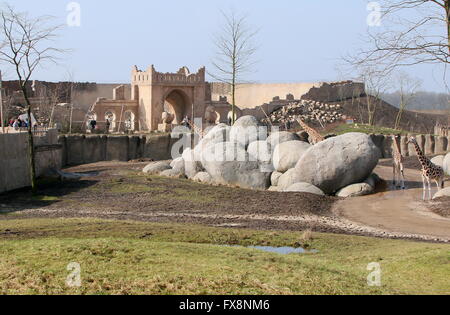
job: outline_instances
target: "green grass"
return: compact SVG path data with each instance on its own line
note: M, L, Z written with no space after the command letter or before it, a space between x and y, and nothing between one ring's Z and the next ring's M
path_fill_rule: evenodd
M190 225L126 222L86 219L35 219L29 220L0 221L0 293L9 294L245 294L450 294L450 245L433 244L350 236L313 233L311 239L305 239L302 232L278 232L237 229L223 229ZM220 246L233 245L305 246L316 249L320 253L301 255L296 254L283 256L240 247ZM80 263L82 284L80 288L66 287L67 265L72 262ZM366 279L369 273L366 269L370 262L379 262L382 268L382 287L368 287Z
M338 126L334 129L327 132L328 134L332 133L340 135L351 132L357 132L369 134L381 134L388 135L397 134L406 135L411 134L411 132L400 130L393 129L379 126L372 126L364 124L343 124Z

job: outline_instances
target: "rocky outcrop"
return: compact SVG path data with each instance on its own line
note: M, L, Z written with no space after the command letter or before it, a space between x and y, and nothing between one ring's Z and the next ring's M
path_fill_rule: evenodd
M332 194L349 185L362 182L368 178L377 164L381 155L379 150L372 141L368 135L360 133L349 133L344 135L328 139L310 148L299 161L295 168L295 174L290 175L299 179L298 182L307 182L319 188L327 194Z

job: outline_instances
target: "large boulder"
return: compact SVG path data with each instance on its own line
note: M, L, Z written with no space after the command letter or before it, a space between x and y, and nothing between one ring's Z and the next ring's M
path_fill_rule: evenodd
M272 159L272 152L271 145L265 141L255 141L249 144L247 151L249 155L251 160L260 162L261 163L271 163Z
M181 173L185 173L185 162L183 158L181 157L178 158L172 161L172 163L170 165L172 168L173 169Z
M220 124L206 130L206 134L199 142L195 147L193 151L194 151L194 157L196 161L200 162L202 153L203 150L210 145L229 141L231 127L230 127L225 124Z
M271 178L271 182L272 186L278 186L278 183L280 178L283 174L284 173L276 172L276 171L272 173Z
M342 189L338 192L336 194L337 197L341 197L344 198L362 196L367 195L373 193L374 189L370 184L366 183L359 183L357 184L353 184L346 187Z
M276 146L273 155L273 164L276 171L283 173L290 169L295 167L298 162L306 152L312 145L302 141L289 141L280 144Z
M155 175L160 173L166 170L171 169L170 164L169 162L161 161L159 162L153 162L144 167L143 172L150 175Z
M189 179L192 179L197 173L202 171L203 169L200 160L197 160L195 156L194 151L189 148L187 148L183 153L182 157L184 161L184 171L186 175Z
M450 187L446 187L448 188L445 188L439 191L434 195L433 200L440 198L446 197L450 197Z
M284 190L288 188L292 185L296 183L302 182L298 173L296 169L292 168L279 177L278 181L277 183L280 190Z
M302 182L300 183L296 183L290 186L286 189L285 188L284 192L300 192L307 193L324 196L325 194L318 188L308 183L304 183Z
M445 157L443 161L443 167L446 174L446 175L450 175L450 153L448 153Z
M231 128L230 133L230 142L234 142L239 143L245 147L247 147L251 143L258 140L267 140L267 133L264 135L260 133L258 120L253 116L244 116L239 118Z
M290 141L300 140L300 138L297 134L285 131L282 131L278 132L273 132L267 139L267 143L268 143L274 148L279 144Z
M444 160L445 156L441 155L439 155L431 159L431 162L436 165L442 167L443 167L444 163Z
M210 174L213 181L218 184L229 185L252 189L268 189L270 182L270 177L271 173L261 171L259 162L255 161L251 161L247 152L243 146L238 143L232 142L226 142L208 146L208 147L202 151L202 163L206 171Z
M309 149L298 162L295 168L296 177L298 177L298 182L307 182L319 188L327 194L332 194L349 185L362 182L368 178L378 163L380 156L380 151L372 141L368 135L360 133L348 133L337 137L331 138L317 144Z

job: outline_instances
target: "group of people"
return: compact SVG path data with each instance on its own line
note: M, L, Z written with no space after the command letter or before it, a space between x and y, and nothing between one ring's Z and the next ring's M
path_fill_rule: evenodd
M23 120L19 118L11 118L9 122L9 127L12 127L17 130L21 128L27 128L29 123L27 118Z

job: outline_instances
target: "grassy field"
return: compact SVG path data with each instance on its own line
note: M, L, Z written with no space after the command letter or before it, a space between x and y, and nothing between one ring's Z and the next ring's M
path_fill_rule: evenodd
M351 132L357 132L369 134L381 134L388 135L397 134L406 135L411 134L411 132L400 130L393 129L379 126L372 126L365 124L341 124L334 129L327 131L328 135L330 133L340 135Z
M327 234L296 232L259 231L239 229L224 229L192 225L167 224L89 219L33 219L0 221L0 294L7 294L420 294L450 294L450 245L444 245ZM234 245L292 246L318 250L319 253L282 255L269 253ZM67 265L72 262L80 263L81 269L81 288L70 288L66 285ZM372 262L380 263L382 270L382 287L369 287L367 283L367 265Z

